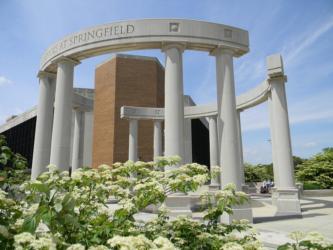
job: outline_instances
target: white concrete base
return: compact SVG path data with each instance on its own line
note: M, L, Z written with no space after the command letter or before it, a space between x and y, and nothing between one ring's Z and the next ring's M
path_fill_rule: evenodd
M242 184L242 191L248 194L250 193L250 190L249 185L245 184Z
M235 206L233 209L233 214L230 215L225 213L221 216L220 221L223 223L227 224L231 224L233 220L238 220L245 219L249 221L249 223L253 223L253 219L252 210L250 203L247 203L239 206Z
M188 195L180 193L176 193L168 196L165 201L165 204L167 208L170 212L169 213L170 216L187 216L192 217L191 204L191 197Z
M301 209L299 197L299 193L297 188L276 188L272 190L272 204L277 207L277 211L275 215L277 216L290 215L301 215Z
M218 184L211 184L207 187L209 187L209 191L214 191L212 192L220 190L220 185Z

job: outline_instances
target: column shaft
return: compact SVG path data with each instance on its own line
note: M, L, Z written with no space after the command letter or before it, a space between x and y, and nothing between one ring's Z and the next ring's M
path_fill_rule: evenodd
M270 132L271 138L270 143L271 141L272 154L273 172L274 178L274 182L276 187L279 187L280 185L278 174L278 167L279 165L277 161L276 153L276 149L275 142L276 144L275 128L272 103L272 98L271 94L269 94L268 99L269 118L270 126Z
M84 123L85 121L84 116L84 112L79 110L75 110L74 113L74 129L73 140L72 161L72 172L81 167L82 167L83 163L83 158L84 128Z
M59 169L64 171L69 169L70 162L70 142L71 136L72 114L73 81L74 67L75 63L69 60L65 59L58 62L57 78L56 83L55 105L53 127L52 137L51 152L50 162L56 165Z
M241 111L237 111L237 127L238 131L239 147L240 163L240 176L242 185L245 185L245 170L243 154L242 134L241 127Z
M221 182L223 187L224 186L229 183L235 183L237 190L241 190L240 165L240 158L238 132L235 90L234 83L233 60L232 51L226 50L219 50L216 52L217 82L217 89L219 92L217 93L218 113L218 128L220 139L219 144L220 142L220 165L222 168Z
M273 115L274 141L273 143L274 147L274 152L278 166L278 179L280 187L286 188L291 187L295 187L294 182L293 162L291 145L289 125L288 112L284 81L284 77L269 80L271 85L272 111Z
M128 159L135 162L136 161L138 160L138 121L136 120L129 120L129 144Z
M162 156L162 121L157 120L155 121L154 122L154 146L153 144L154 152L154 159L155 161L156 157Z
M171 47L171 46L166 47L164 51L166 55L165 72L165 156L179 155L183 160L184 156L184 113L183 90L183 82L182 59L182 49L176 45Z
M210 159L210 163L211 171L214 166L219 166L218 149L218 140L217 129L216 118L214 117L210 117L208 118L209 122L209 145ZM219 176L214 177L216 178L212 178L211 183L211 185L219 185L220 181Z
M31 179L36 179L42 172L46 171L46 167L50 162L51 139L52 137L53 110L54 99L55 93L55 75L42 72L39 75L39 97L37 109L37 117L35 135L33 154L32 171L31 175Z

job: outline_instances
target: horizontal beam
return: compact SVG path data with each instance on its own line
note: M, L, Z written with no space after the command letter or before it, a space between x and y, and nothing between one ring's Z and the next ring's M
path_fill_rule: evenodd
M265 80L260 84L256 87L245 93L241 95L236 98L237 105L236 109L242 111L249 108L253 107L267 100L270 89L269 83ZM164 108L143 107L123 106L121 109L121 118L125 119L152 120L164 120ZM203 118L217 115L217 108L215 104L205 105L190 106L184 107L184 117L188 119L199 119Z

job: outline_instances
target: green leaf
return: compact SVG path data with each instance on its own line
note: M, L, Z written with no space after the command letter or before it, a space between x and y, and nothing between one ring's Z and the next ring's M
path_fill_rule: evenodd
M65 210L69 211L74 209L75 205L75 201L69 192L68 194L66 194L62 202L62 204Z
M42 183L33 183L32 182L31 187L34 189L40 192L47 193L49 192L49 188L46 184Z
M63 208L62 204L60 203L56 203L54 207L54 209L57 210L55 211L59 213Z
M23 231L34 232L37 226L37 218L35 216L31 216L31 217L26 218L24 222L22 227L23 229Z

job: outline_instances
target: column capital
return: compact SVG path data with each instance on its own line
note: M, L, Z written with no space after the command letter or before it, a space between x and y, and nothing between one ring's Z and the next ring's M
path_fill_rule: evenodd
M67 62L71 63L75 66L81 63L80 62L80 61L67 57L63 56L60 57L55 60L55 63L59 64L57 63Z
M175 48L179 49L182 54L186 48L186 43L178 43L170 42L172 43L168 42L162 42L162 49L161 47L162 52L166 52L168 49Z
M267 77L267 81L270 85L273 81L276 82L276 80L279 80L280 83L284 83L287 82L288 79L286 75L268 75Z
M56 73L54 73L46 71L39 71L37 75L38 78L44 78L48 77L49 78L54 78L55 80L56 76Z
M285 82L287 81L287 77L284 74L284 69L282 56L279 54L273 54L275 55L271 55L266 58L266 64L268 80L276 79L280 79L280 78Z
M211 119L217 120L215 119L217 119L217 115L210 115L206 117L206 118L210 120Z
M235 55L235 51L232 49L227 47L217 46L216 48L210 51L210 55L213 56L219 55L222 54L227 54L233 56Z

